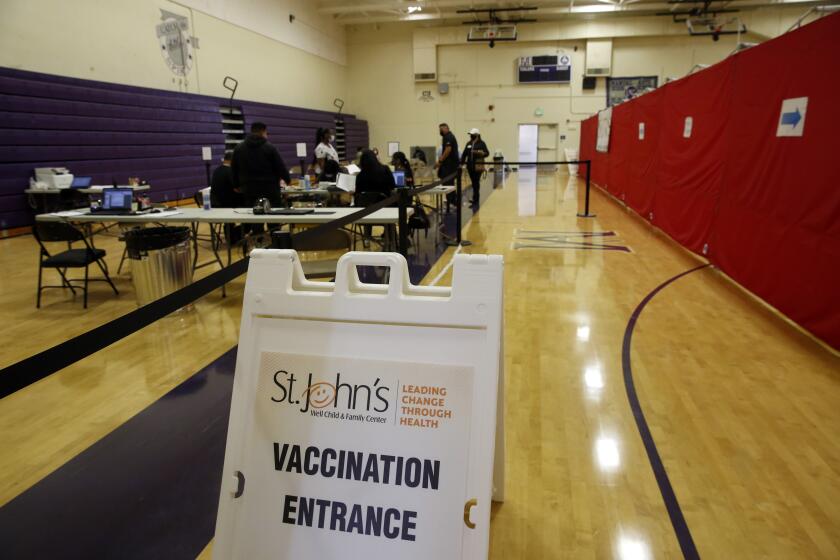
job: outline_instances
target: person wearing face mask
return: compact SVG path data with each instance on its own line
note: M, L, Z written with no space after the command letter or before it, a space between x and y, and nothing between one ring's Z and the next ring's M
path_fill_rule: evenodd
M259 121L251 124L251 134L234 149L231 161L231 171L233 188L244 194L248 205L252 206L259 198L267 198L273 206L278 207L282 206L281 188L291 182L290 176L285 164L276 147L268 142L267 126Z
M435 166L438 171L438 177L441 179L453 174L458 168L459 163L458 158L458 145L457 140L446 123L439 124L439 132L442 138L442 152Z
M467 171L471 181L472 187L472 203L474 206L479 204L480 183L484 168L485 158L490 154L485 143L481 138L478 128L474 128L469 131L470 138L461 157L461 163L466 165Z
M331 130L327 128L319 128L316 134L316 147L314 153L314 171L319 180L334 181L339 170L339 157L337 152L332 144L334 137Z

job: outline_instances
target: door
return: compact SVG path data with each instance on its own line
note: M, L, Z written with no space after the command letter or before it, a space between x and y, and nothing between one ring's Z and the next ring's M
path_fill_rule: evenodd
M537 161L543 162L558 161L557 154L558 128L558 124L540 124L538 127L538 157ZM547 167L542 170L547 170Z
M535 124L519 124L519 146L518 161L523 162L533 162L538 161L538 146L539 126Z

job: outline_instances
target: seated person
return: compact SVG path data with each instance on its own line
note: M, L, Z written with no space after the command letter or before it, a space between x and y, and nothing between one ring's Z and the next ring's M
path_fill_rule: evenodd
M360 168L361 170L356 179L356 194L371 192L380 192L386 197L390 195L395 187L395 183L393 175L388 167L380 163L375 153L370 150L365 150L362 154L360 160Z
M381 193L385 197L389 196L396 187L393 175L388 167L379 162L376 154L371 150L365 150L360 157L360 171L356 178L355 191L355 197L356 205L363 201L366 206L376 202L362 195L368 193ZM364 225L364 237L363 246L368 247L369 243L368 239L372 233L372 225Z
M414 187L414 176L412 168L406 156L403 152L398 151L393 154L391 164L394 168L395 171L403 171L405 176L405 187Z
M226 151L224 155L222 164L213 171L211 182L211 207L226 208L246 207L243 194L234 186L233 175L231 167L232 151Z
M244 195L234 186L233 173L231 167L232 151L226 151L223 157L222 165L216 168L213 173L211 180L211 206L215 208L241 208L246 206ZM237 243L242 237L242 225L227 224L225 228L231 244Z

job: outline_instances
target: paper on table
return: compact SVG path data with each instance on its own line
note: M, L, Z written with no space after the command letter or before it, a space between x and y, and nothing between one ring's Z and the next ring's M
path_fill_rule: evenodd
M356 176L342 173L339 173L337 177L337 186L338 188L347 192L355 192Z
M346 168L349 174L354 175L358 174L361 170L357 165L350 163Z

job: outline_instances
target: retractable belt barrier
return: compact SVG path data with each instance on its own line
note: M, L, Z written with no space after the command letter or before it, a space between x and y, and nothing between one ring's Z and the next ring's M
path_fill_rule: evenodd
M219 288L248 271L248 257L237 262L170 294L84 333L0 370L0 399L5 397L66 367L122 339ZM346 216L297 233L292 238L292 242L311 239L359 220L395 202L401 202L400 229L405 231L405 201L415 196L460 176L460 168L457 172L425 186L412 189L401 189L384 200ZM401 231L401 239L406 235Z
M586 169L585 180L585 207L583 213L577 213L577 216L583 218L593 218L596 214L590 214L590 196L591 174L591 160L564 160L562 161L552 161L538 162L534 161L530 162L505 161L489 163L484 164L487 166L507 166L512 165L527 166L574 164L585 165Z

